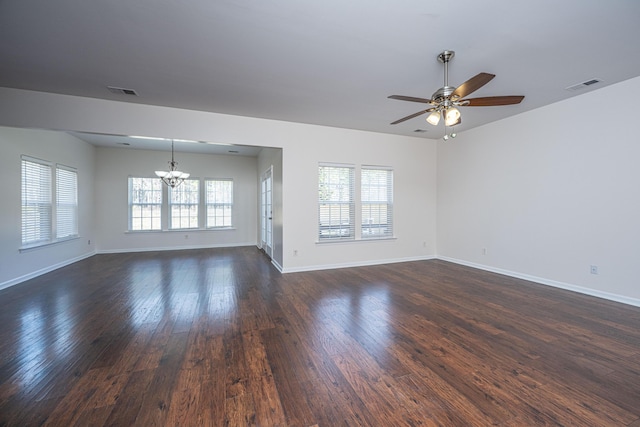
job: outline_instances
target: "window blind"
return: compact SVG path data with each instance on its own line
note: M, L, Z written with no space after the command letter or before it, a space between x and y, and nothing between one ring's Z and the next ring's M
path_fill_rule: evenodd
M24 157L22 157L22 245L28 245L49 242L52 238L52 198L51 165L46 162Z
M391 169L376 167L367 167L363 166L361 170L361 236L363 239L370 238L391 237L393 234L393 172Z
M58 165L56 168L56 238L61 239L78 235L78 206L77 183L77 174L76 170Z
M355 200L354 196L355 184L355 170L354 166L334 165L319 165L318 205L319 213L319 230L318 237L320 241L335 240L353 240L355 236Z

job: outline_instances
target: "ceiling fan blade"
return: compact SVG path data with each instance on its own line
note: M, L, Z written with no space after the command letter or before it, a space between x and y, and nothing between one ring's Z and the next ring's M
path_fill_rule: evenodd
M433 109L428 109L426 110L420 111L416 113L410 115L395 121L390 124L393 125L409 120L425 113L433 111Z
M392 95L387 98L392 99L407 101L416 102L422 103L435 104L435 102L430 99L415 97L399 95Z
M480 73L458 86L455 90L450 97L459 99L467 96L480 88L492 80L495 76L494 74L484 73Z
M491 97L486 97L474 98L463 100L465 102L464 106L495 106L508 105L519 104L524 98L524 96L493 96Z

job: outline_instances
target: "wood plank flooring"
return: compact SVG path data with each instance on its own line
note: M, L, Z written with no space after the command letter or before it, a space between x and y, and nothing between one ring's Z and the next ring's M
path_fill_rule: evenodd
M436 260L281 275L255 247L223 249L98 255L0 292L0 426L288 426L640 426L640 309Z

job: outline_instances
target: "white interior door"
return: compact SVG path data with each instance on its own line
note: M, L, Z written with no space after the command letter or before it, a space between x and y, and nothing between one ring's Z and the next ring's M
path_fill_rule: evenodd
M272 166L262 175L261 182L261 247L270 258L272 258L272 214L273 216L272 207Z

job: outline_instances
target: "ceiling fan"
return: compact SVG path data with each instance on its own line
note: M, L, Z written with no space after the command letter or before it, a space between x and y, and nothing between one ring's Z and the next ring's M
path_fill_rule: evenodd
M497 106L519 104L525 96L497 96L463 99L467 96L479 89L493 79L496 75L487 73L479 73L456 88L448 85L448 64L455 55L455 51L444 51L438 55L438 61L444 64L444 86L437 90L430 99L399 95L392 95L387 98L429 104L431 107L395 121L390 124L394 125L427 113L430 113L426 121L434 126L439 123L441 116L444 120L445 127L450 127L461 123L461 114L457 107L474 106Z

